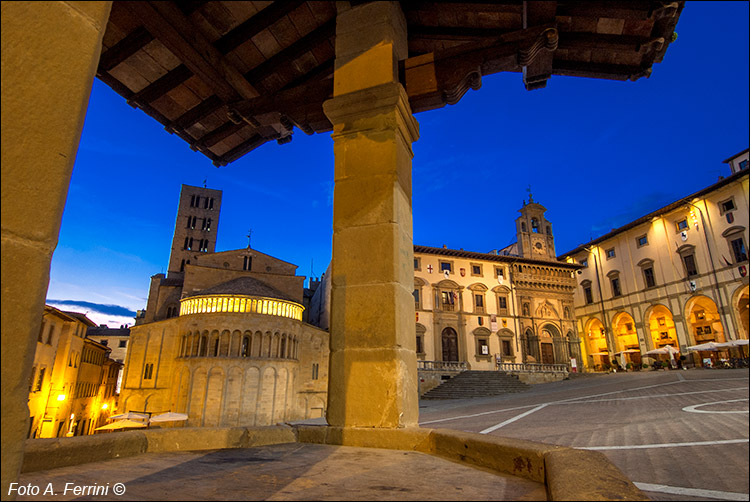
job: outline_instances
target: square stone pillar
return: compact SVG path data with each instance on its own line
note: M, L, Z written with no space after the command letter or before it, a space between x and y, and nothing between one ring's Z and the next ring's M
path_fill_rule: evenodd
M333 124L335 176L333 230L330 364L327 419L331 426L389 428L418 426L418 393L413 285L413 252L411 175L412 143L418 139L418 124L412 115L404 88L398 81L398 60L406 58L406 23L398 2L371 2L338 13L336 38L336 68L334 76L334 98L324 103L324 111Z
M49 282L50 261L58 239L63 210L93 81L101 50L101 43L112 2L54 2L2 2L2 366L2 486L3 500L16 498L8 493L9 483L17 481L22 463L24 442L28 433L29 412L28 408L29 380Z

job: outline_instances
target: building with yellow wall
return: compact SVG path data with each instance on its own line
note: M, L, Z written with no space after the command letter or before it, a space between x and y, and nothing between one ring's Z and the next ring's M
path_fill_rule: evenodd
M91 434L96 426L102 425L118 402L115 387L116 379L120 364L109 359L109 348L86 337L86 330L96 325L84 315L79 313L62 311L50 306L45 306L42 324L38 337L32 373L29 384L29 398L30 422L28 436L44 438Z
M711 341L722 342L748 338L748 149L726 160L733 174L697 192L687 196L561 255L565 261L582 265L575 294L575 312L578 331L582 333L584 362L588 369L604 369L616 359L619 365L640 364L645 352L671 345L697 364L717 354L706 352L690 353L686 347Z
M324 416L326 407L328 360L328 332L303 322L304 277L296 275L297 266L250 248L213 253L219 219L221 191L182 185L168 273L152 276L146 310L140 312L130 333L122 390L121 410L154 413L171 411L189 415L188 426L268 425L281 421ZM203 222L211 219L209 227Z

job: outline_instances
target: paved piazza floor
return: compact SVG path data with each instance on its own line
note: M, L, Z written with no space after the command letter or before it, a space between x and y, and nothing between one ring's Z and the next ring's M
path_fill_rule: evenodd
M420 404L420 426L453 429L524 439L585 449L599 450L609 458L654 500L749 500L748 397L748 369L726 370L691 369L582 376L562 382L538 385L528 392L491 398L445 401L423 400Z

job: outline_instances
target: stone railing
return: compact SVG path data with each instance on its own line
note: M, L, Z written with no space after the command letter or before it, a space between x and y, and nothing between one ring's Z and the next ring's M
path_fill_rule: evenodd
M497 365L499 371L511 373L564 373L568 371L568 364L554 364L532 363L516 363L498 362Z
M435 361L418 361L418 370L439 371L466 371L468 368L466 362Z

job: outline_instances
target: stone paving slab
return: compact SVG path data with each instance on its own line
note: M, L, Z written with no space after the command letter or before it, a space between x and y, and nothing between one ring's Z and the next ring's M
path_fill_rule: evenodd
M544 484L520 478L490 472L418 452L299 443L289 443L262 447L191 452L153 453L131 457L23 474L19 484L39 486L39 496L19 496L18 500L374 500L547 500ZM67 482L74 486L107 487L107 496L64 493ZM126 490L122 495L115 495L115 483L123 483ZM42 495L50 482L56 496Z

